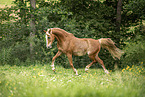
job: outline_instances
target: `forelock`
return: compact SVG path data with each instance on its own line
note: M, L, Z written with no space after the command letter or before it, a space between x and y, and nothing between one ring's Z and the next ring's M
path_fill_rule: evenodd
M51 29L47 29L46 35L47 33L49 35L50 34L49 31Z
M50 29L47 29L48 33Z

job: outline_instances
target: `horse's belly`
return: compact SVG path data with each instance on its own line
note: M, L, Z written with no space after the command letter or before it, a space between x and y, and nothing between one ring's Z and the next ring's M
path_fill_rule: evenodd
M73 55L78 56L82 56L86 54L86 52L84 51L76 51L78 52L73 52Z
M73 43L73 48L72 46L73 50L72 48L73 54L73 55L78 56L82 56L86 54L87 52L88 46L88 42L86 40L82 39L78 39L74 41L73 41L72 45Z

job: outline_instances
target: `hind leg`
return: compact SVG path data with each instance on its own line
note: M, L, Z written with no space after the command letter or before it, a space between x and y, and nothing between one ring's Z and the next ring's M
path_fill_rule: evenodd
M85 71L86 73L89 69L93 64L94 62L95 64L96 60L94 56L95 55L93 55L88 57L92 60L93 60L90 64L86 66Z
M90 64L85 67L85 72L88 72L89 68L91 67L93 63L95 63L93 60Z
M97 54L95 58L99 64L101 64L105 72L105 73L109 74L109 72L105 67L103 62L98 56Z

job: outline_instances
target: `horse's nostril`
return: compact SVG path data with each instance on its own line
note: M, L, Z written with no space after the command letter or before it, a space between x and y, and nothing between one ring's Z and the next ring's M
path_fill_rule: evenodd
M47 47L52 48L51 44L50 46Z

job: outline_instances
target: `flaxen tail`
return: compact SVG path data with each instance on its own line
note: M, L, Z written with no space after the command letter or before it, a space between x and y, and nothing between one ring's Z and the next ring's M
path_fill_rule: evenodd
M124 52L115 46L115 42L114 42L109 38L102 38L100 39L99 40L100 45L101 43L101 47L107 49L111 54L114 59L117 58L120 60L121 55L124 53Z

